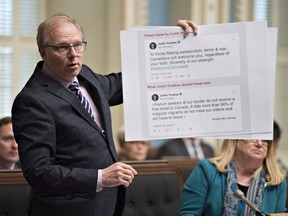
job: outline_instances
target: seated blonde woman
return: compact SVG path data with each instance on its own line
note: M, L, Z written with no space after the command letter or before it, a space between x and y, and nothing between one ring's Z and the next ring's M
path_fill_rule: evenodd
M265 213L280 213L286 211L286 182L276 163L275 157L274 146L270 140L225 140L222 147L220 156L209 159L200 160L186 182L184 186L180 200L179 215L183 216L187 215L192 216L210 215L217 216L252 216L256 215L255 211L235 196L235 191L240 190L243 192L245 197L249 200L261 211Z

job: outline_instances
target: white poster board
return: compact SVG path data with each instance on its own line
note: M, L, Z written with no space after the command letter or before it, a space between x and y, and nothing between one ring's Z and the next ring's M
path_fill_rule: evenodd
M272 139L274 108L274 90L271 78L275 76L275 70L276 54L272 52L276 46L275 31L268 31L267 22L247 22L243 23L236 23L200 26L198 36L189 35L184 40L181 27L151 28L143 28L121 31L121 50L123 81L125 129L125 140L149 140L185 137L210 137L245 138ZM271 33L275 37L268 37Z

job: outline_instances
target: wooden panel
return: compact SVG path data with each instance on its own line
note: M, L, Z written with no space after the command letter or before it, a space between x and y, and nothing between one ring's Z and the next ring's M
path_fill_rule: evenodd
M17 170L0 170L0 184L27 184L27 183L24 177L21 169Z
M178 177L179 183L179 187L182 188L184 181L181 171L175 166L169 164L167 160L147 160L143 161L124 161L124 163L126 163L130 165L137 171L138 175L161 174L176 174Z
M167 159L169 164L176 167L180 170L183 177L184 183L192 172L196 165L198 161L198 159L191 159L190 157L176 156L172 156L168 157L165 157L165 159Z

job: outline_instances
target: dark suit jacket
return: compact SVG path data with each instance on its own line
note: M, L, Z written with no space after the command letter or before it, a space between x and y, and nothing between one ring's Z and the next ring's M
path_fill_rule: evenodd
M160 147L159 148L157 155L157 158L160 159L165 156L189 156L189 153L182 139L172 139L170 140L169 140ZM207 144L202 141L200 141L200 145L201 147L205 158L209 158L214 156L214 152L212 148Z
M79 82L87 82L90 93L99 111L105 133L103 133L86 111L76 96L56 81L42 72L43 62L39 62L33 74L23 89L15 99L12 110L12 118L15 137L18 144L21 165L25 178L32 187L32 201L30 215L40 216L80 216L113 215L117 199L117 207L115 215L120 215L124 207L125 193L124 187L106 188L96 194L98 170L105 168L118 160L112 136L110 106L122 104L122 80L121 73L104 76L95 74L84 64L78 78Z

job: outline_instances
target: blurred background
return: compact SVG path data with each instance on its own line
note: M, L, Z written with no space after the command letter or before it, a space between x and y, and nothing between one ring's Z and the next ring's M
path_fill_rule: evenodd
M282 0L116 0L87 0L83 1L69 0L0 0L0 74L2 81L0 85L0 117L11 115L11 106L15 97L33 72L35 65L40 59L37 49L35 37L38 25L47 17L57 12L65 12L74 17L84 29L85 39L88 43L84 63L90 66L95 72L103 74L121 71L120 40L119 34L120 30L124 30L134 26L150 25L163 26L176 25L178 19L192 19L199 25L260 20L267 20L269 27L278 27L277 64L275 86L275 110L274 117L283 131L281 141L279 155L287 165L288 143L288 86L286 82L288 78L288 52L288 12L288 0ZM123 105L112 108L114 137L124 121L123 110ZM206 139L217 152L219 140ZM161 141L151 141L151 148L161 146ZM115 139L116 145L118 145L116 137Z

